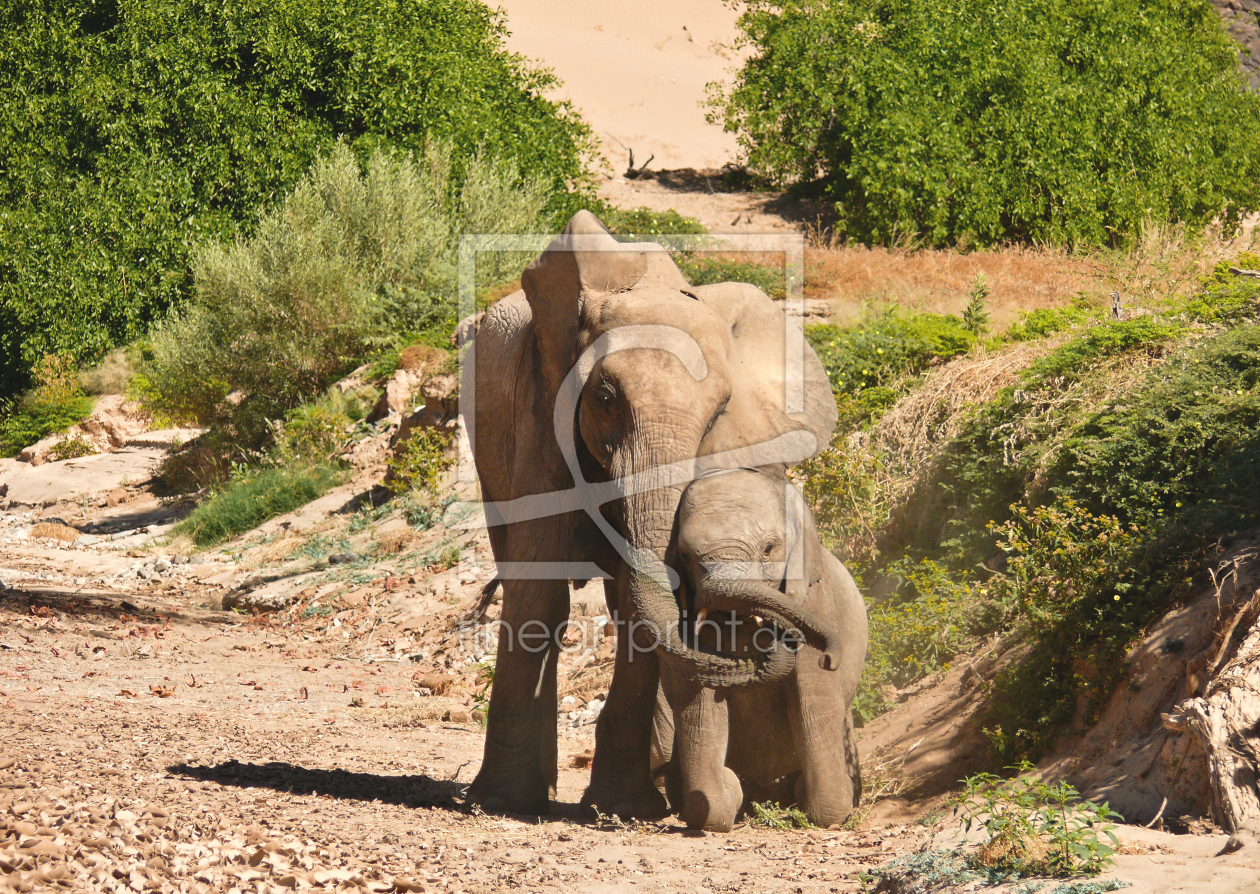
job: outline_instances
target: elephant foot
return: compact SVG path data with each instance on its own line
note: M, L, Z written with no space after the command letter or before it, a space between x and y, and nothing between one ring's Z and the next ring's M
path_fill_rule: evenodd
M466 803L470 806L478 806L486 813L509 814L542 815L548 814L551 791L550 787L540 774L532 779L519 776L508 778L489 777L479 774L469 788L466 797Z
M668 815L669 811L664 796L648 780L644 780L642 785L631 785L627 781L614 779L602 782L592 781L581 799L581 807L584 813L593 818L597 815L615 816L621 819L659 819Z
M697 789L690 790L685 797L685 804L681 817L689 828L715 832L729 832L732 828L743 800L742 788L736 775L730 768L722 767L721 786L715 791L708 792Z

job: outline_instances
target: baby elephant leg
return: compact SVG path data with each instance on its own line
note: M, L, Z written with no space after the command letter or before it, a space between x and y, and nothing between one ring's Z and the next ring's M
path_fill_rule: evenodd
M795 685L790 687L790 717L794 745L801 762L802 771L796 787L796 800L811 822L823 828L844 822L852 812L860 792L856 766L857 756L853 744L849 704L838 687L835 673L823 670L806 653L813 651L806 649L798 660Z
M678 762L683 800L680 816L690 828L721 832L731 830L743 799L742 789L736 776L725 764L729 732L728 705L724 698L719 698L713 690L666 672L661 677L675 720L674 759Z

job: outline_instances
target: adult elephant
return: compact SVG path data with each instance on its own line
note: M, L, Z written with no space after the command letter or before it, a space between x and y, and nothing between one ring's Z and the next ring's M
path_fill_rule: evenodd
M676 574L664 565L681 491L703 465L744 466L798 462L826 446L836 421L834 398L820 362L779 308L754 286L736 283L692 287L658 244L618 244L593 214L582 211L523 273L522 288L488 310L465 364L461 393L486 510L490 540L504 591L496 676L490 700L483 764L469 791L469 800L489 810L545 814L557 780L557 655L569 611L568 580L601 576L618 631L614 679L596 730L596 755L583 803L620 816L660 816L667 806L650 779L650 748L660 652L682 663L705 685L741 686L785 673L782 649L749 659L703 653L689 647L677 633Z

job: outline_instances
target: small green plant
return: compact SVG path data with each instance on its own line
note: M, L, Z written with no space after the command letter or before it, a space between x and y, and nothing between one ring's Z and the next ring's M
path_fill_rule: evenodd
M1039 340L1059 332L1079 326L1099 316L1099 311L1090 305L1084 296L1078 295L1070 305L1053 308L1043 308L1024 313L1019 321L1008 328L1000 337L1009 342L1022 342Z
M750 824L785 831L817 829L809 820L803 811L795 807L783 808L776 802L751 802L748 821Z
M335 386L319 399L299 406L286 413L283 421L272 425L273 439L270 455L276 465L308 464L329 461L353 431L355 423L364 418L375 391L367 388L344 394Z
M1106 805L1082 800L1078 792L1064 780L1053 785L1027 775L1006 779L985 772L963 780L964 790L953 799L955 816L961 812L966 818L964 830L968 834L974 825L982 826L988 838L971 862L980 866L1028 875L1062 876L1095 875L1107 868L1118 843L1112 821L1123 819ZM1018 774L1029 774L1035 768L1026 761L1008 769Z
M480 724L485 725L488 714L491 691L493 686L495 674L495 664L493 658L487 658L475 666L473 702L473 716Z
M711 256L701 253L692 253L677 258L677 266L692 284L697 286L727 282L740 282L755 285L773 299L781 299L786 295L785 274L783 269L763 264Z
M978 338L982 338L988 331L990 318L987 308L987 304L991 291L985 276L982 272L977 274L973 285L969 293L969 302L963 312L963 324L965 328Z
M396 454L388 463L392 474L389 486L397 495L412 490L419 490L435 498L440 485L442 472L452 464L446 453L452 438L446 431L433 427L420 427L413 429Z
M0 456L12 456L50 434L63 431L80 422L91 413L95 400L82 393L71 357L67 354L52 354L44 357L36 366L34 372L36 386L15 403L6 404L0 400Z
M239 466L234 469L229 482L195 509L191 515L176 527L176 533L188 534L199 547L211 546L251 530L269 518L289 512L317 498L344 479L344 472L325 466L290 468L248 469Z
M966 353L975 344L976 338L957 317L932 314L908 314L892 308L855 327L843 329L833 325L813 325L805 328L807 339L819 357L835 391L855 393L878 386L897 386L905 379L919 374L933 361L944 360Z
M48 458L52 461L58 461L92 455L98 452L90 442L80 436L76 436L64 439L53 446L48 453Z
M1002 525L990 524L1007 559L1005 572L994 577L993 587L1013 603L1035 632L1044 632L1062 622L1080 600L1097 595L1102 590L1114 591L1114 601L1121 602L1130 585L1123 580L1123 570L1131 566L1142 543L1141 532L1136 525L1123 525L1115 516L1095 515L1076 504L1069 496L1053 504L1034 508L1014 505L1011 518Z
M615 235L633 236L638 235L650 236L703 234L709 232L700 222L692 218L686 217L671 209L663 212L653 211L645 207L630 210L610 208L595 209L607 228Z

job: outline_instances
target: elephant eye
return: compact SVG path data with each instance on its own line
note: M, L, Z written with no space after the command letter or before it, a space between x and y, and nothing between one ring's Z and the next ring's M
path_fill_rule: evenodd
M601 383L596 392L596 398L603 409L611 411L616 405L617 399L615 391L607 381Z
M772 540L766 543L763 549L763 557L769 558L779 549L779 542Z

